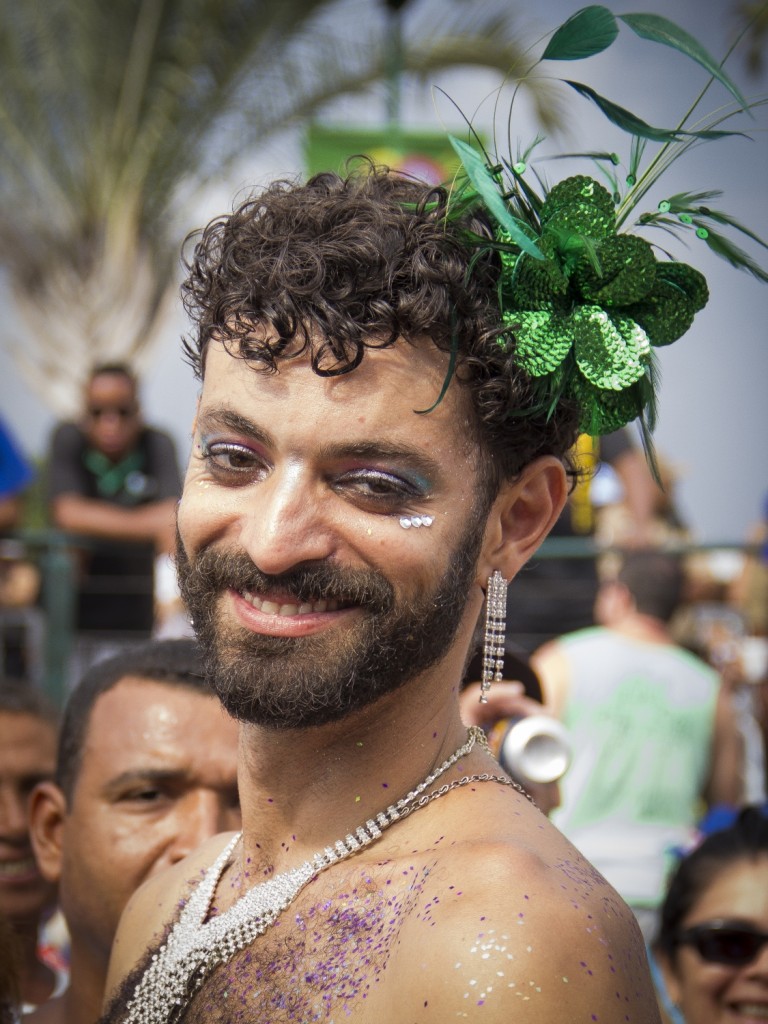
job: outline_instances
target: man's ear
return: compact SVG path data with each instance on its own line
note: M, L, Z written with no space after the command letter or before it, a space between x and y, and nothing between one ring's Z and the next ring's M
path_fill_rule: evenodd
M57 884L60 878L62 865L64 820L66 816L66 798L61 789L53 782L47 781L38 784L34 789L30 798L29 811L31 839L35 857L40 871L46 881Z
M561 462L553 456L544 456L527 465L516 479L503 483L488 516L482 553L478 565L478 581L484 590L488 577L497 569L506 580L511 580L538 548L558 518L567 499L568 489L565 471Z

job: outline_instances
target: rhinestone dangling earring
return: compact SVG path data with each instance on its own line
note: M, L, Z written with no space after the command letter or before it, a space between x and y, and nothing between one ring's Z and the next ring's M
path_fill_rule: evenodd
M506 629L506 605L508 583L497 569L489 578L486 594L486 614L483 656L483 669L479 702L487 704L487 695L493 681L502 679Z

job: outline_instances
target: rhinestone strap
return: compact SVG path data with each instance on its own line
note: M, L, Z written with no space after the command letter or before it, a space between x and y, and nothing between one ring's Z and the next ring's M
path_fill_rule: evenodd
M478 726L468 729L468 740L410 792L340 840L318 852L304 863L251 888L225 912L206 920L217 884L241 836L237 834L220 854L191 895L164 944L153 955L128 1004L125 1024L172 1024L207 975L216 965L226 962L265 931L293 901L304 886L326 868L350 856L377 840L390 825L453 789L471 782L491 780L514 786L508 778L492 775L466 776L427 794L426 790L443 774L478 744L487 749L485 734Z

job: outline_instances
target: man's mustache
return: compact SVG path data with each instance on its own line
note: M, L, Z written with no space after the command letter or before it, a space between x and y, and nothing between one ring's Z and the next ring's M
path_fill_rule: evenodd
M393 607L395 598L391 584L374 570L342 568L325 563L299 565L285 574L264 574L246 554L223 550L205 549L190 560L180 541L177 545L176 561L182 595L188 603L230 589L266 597L273 593L292 598L298 603L308 603L319 600L334 600L345 604L363 606L379 613L388 612Z

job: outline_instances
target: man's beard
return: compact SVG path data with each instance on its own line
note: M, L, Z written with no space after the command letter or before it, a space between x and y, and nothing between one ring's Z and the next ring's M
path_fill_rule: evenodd
M307 564L282 575L264 575L244 553L205 549L192 560L188 558L178 535L176 556L180 588L202 648L210 684L229 713L240 720L279 729L301 728L335 722L402 686L438 662L452 644L471 589L484 531L473 515L468 529L447 559L448 568L431 591L408 602L398 601L391 583L379 572L369 569L346 569L326 563ZM280 637L256 633L236 624L225 625L221 620L220 598L229 589L265 595L274 590L297 603L328 599L358 607L358 619L352 625L326 629L312 636Z

